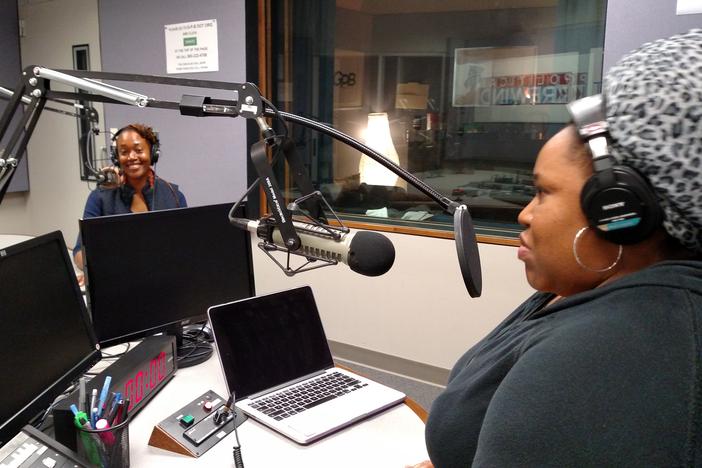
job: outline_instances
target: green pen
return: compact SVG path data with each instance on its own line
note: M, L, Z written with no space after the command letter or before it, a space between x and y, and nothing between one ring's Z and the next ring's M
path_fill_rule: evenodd
M93 429L90 426L88 417L86 413L82 411L79 411L75 414L74 419L74 424L79 428L85 427L89 429ZM86 422L88 425L88 427L85 426Z
M92 432L79 431L81 439L87 455L91 463L102 466L102 462L100 454L100 450L102 444L99 438ZM78 429L86 429L89 431L93 430L87 415L84 411L79 411L75 405L71 405L70 408L74 415L74 423Z
M91 463L98 466L103 466L100 454L100 445L101 443L94 433L87 432L79 430L81 441L85 450L86 455ZM74 422L77 427L89 430L93 430L87 418L87 415L83 412L79 412L74 418Z

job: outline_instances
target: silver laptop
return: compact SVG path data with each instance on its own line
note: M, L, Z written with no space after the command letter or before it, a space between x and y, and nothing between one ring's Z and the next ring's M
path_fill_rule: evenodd
M405 394L343 369L335 368L311 288L307 286L210 307L208 313L228 390L236 395L236 406L251 417L300 444L307 444L362 419L377 413L404 400Z

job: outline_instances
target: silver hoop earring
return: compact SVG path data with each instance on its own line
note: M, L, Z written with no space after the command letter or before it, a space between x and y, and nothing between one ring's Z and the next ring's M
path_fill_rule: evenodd
M623 248L621 244L619 246L618 253L617 257L613 263L607 267L600 269L591 268L583 263L577 251L577 245L579 240L582 235L590 226L585 226L579 230L576 234L574 238L573 245L573 253L576 261L580 267L586 270L593 272L599 273L606 272L614 268L619 262L622 256Z

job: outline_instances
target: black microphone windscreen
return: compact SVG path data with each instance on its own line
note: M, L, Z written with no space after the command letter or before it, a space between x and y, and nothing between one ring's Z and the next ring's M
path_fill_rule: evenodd
M395 257L395 250L391 241L386 237L376 232L366 231L357 231L350 243L348 257L348 264L351 269L356 272L368 276L379 276L385 273L392 267Z

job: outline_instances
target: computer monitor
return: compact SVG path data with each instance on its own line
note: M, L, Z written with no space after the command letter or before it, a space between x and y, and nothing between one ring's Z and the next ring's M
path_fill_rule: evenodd
M98 340L103 347L166 331L180 337L181 324L206 321L206 312L210 306L255 295L249 233L229 224L228 215L233 203L214 205L84 219L80 221L89 309ZM181 347L178 366L183 367L198 363L210 356L201 350L184 352ZM244 218L244 204L235 215Z
M0 447L47 408L51 403L101 358L68 252L61 233L56 231L0 250L0 318L3 332L0 347L0 359L3 377L0 386Z

